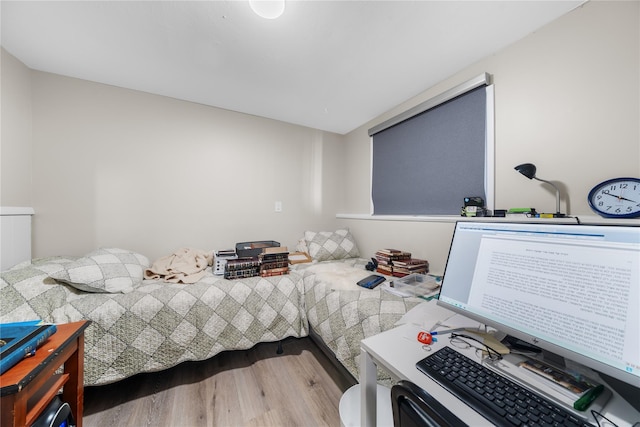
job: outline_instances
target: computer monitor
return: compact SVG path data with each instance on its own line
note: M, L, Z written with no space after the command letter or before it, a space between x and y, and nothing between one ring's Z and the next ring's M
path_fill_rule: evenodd
M501 222L459 221L455 227L440 294L438 304L540 348L598 371L636 387L640 387L640 226L604 226Z

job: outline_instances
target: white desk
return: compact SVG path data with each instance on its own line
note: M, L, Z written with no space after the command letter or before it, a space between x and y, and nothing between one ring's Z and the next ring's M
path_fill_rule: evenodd
M411 381L425 390L467 424L475 426L488 426L492 424L468 406L421 372L415 366L416 362L430 354L422 349L422 345L416 340L407 338L416 326L407 324L365 339L361 341L360 380L361 388L361 422L363 427L376 426L376 401L377 379L376 366L388 371L397 380L405 379ZM613 390L613 396L605 407L604 415L619 426L629 426L640 419L640 414ZM444 335L432 346L434 351L449 343L448 335ZM466 355L478 361L474 350L469 350ZM591 418L590 423L598 424ZM469 324L477 323L469 320Z

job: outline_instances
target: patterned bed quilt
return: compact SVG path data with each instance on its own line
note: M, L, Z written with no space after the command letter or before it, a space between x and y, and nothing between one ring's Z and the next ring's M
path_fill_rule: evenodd
M256 277L232 280L213 275L210 268L201 279L192 284L170 283L146 279L127 293L99 293L85 292L50 278L77 258L53 257L32 260L0 273L0 323L36 319L56 324L91 319L91 324L85 331L85 385L107 384L144 372L160 371L189 360L205 360L223 351L248 349L261 342L273 342L289 337L307 337L310 326L334 353L336 357L357 380L359 373L360 340L393 328L406 313L425 300L413 297L403 298L385 292L380 285L372 290L359 287L356 282L372 273L365 269L366 259L354 258L294 265L289 275L264 278ZM388 383L388 377L380 373L379 382Z
M333 352L337 358L355 378L359 379L360 340L372 336L395 327L407 312L426 300L416 297L400 297L384 291L382 284L373 289L367 289L357 286L355 282L373 273L365 269L368 259L351 258L342 260L310 264L303 264L296 270L303 273L305 303L309 325ZM390 376L379 369L378 382L390 384ZM386 280L393 280L392 276Z
M289 337L302 337L308 335L308 323L304 307L303 282L299 273L267 278L254 277L230 281L208 272L195 284L178 284L146 279L129 293L88 293L56 281L48 276L75 258L52 257L21 264L0 274L0 323L36 319L56 323L91 320L91 325L85 330L85 385L96 385L109 383L143 372L163 370L188 360L205 360L225 350L247 349L261 342L273 342Z

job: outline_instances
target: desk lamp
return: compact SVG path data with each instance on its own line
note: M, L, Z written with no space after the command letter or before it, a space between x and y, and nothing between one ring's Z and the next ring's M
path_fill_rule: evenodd
M565 214L560 213L560 192L557 186L551 182L536 177L536 166L531 163L526 163L518 165L514 169L516 170L526 177L530 179L535 179L542 182L546 183L550 185L555 189L556 193L556 213L552 216L555 218L561 218L565 217Z

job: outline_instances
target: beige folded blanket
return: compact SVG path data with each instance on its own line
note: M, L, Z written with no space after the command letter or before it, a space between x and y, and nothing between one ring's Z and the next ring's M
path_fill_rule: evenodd
M201 250L185 248L181 248L170 255L160 258L154 262L152 266L144 271L144 279L160 279L167 282L188 284L196 282L206 274L205 269L213 264L213 252Z

